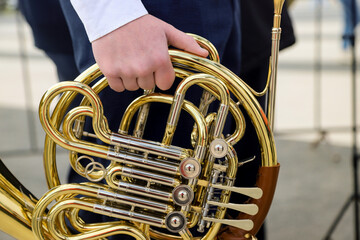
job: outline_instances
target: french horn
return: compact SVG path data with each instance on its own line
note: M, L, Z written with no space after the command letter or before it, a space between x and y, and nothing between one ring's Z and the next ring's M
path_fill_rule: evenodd
M110 236L120 234L130 236L138 240L161 239L200 239L204 240L225 239L223 232L236 229L237 239L254 239L269 210L275 190L279 168L272 131L274 119L275 92L278 54L281 31L280 25L283 0L274 0L275 8L272 36L272 49L266 88L261 94L255 91L236 75L220 64L216 50L206 39L193 35L200 45L210 51L209 59L173 49L169 51L176 75L181 80L173 96L147 91L131 103L123 115L118 132L110 131L98 94L108 85L97 65L92 66L73 81L57 83L44 94L39 107L39 117L46 134L44 155L44 165L49 191L39 199L32 195L11 173L1 162L0 187L0 229L18 239L105 239ZM261 160L255 185L250 187L233 186L237 171L242 164L233 146L242 139L247 124L252 124L256 132L261 153ZM142 138L150 106L154 103L170 104L170 110L162 143ZM56 167L57 146L68 149L71 167L80 175L88 179L85 183L61 184ZM191 135L192 149L171 145L180 114L185 111L192 117L195 123ZM204 89L199 107L185 99L186 90L196 85ZM112 217L114 221L91 223L84 221L79 213L84 211ZM224 136L223 130L228 114L236 121L236 128L232 134ZM230 203L231 193L241 194L248 199L243 203ZM266 112L261 107L255 97L266 94L267 98ZM210 102L219 102L218 112L207 113ZM91 119L93 133L84 131L84 119ZM226 213L228 208L239 212L237 219L229 219ZM82 100L78 106L71 106L75 98L81 94ZM129 134L130 125L135 117L137 112L133 135ZM83 136L99 140L102 144L83 140ZM97 161L98 158L107 160L109 164L105 166ZM244 113L251 119L250 123L245 122Z

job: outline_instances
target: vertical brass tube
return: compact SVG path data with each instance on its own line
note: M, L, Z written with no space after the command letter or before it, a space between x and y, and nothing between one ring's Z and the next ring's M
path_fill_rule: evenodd
M275 104L276 88L277 76L278 58L279 50L279 46L281 34L281 30L280 26L281 22L281 14L283 6L285 0L274 0L274 15L272 33L272 41L271 52L269 72L269 79L270 77L269 84L270 82L269 89L267 95L267 106L266 110L267 116L271 130L274 126Z
M133 132L133 136L141 139L144 133L145 127L147 120L148 115L150 110L150 103L146 104L144 104L144 105L140 107L138 114L138 115ZM147 95L155 91L154 90L154 89L150 90L144 90L144 95ZM119 133L121 133L120 130Z

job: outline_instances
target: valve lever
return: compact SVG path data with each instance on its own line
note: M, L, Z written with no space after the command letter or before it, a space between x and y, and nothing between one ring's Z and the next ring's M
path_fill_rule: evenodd
M256 159L256 158L255 154L254 156L246 160L242 161L238 163L238 167L240 167L247 163L251 162Z
M261 188L253 187L248 188L244 187L240 187L226 186L219 184L212 184L211 186L214 188L231 191L234 192L248 196L255 199L258 199L262 197L263 192Z
M215 206L229 208L238 211L243 212L250 215L254 215L257 214L259 209L257 205L255 204L240 204L228 203L224 203L212 201L208 201L208 204Z

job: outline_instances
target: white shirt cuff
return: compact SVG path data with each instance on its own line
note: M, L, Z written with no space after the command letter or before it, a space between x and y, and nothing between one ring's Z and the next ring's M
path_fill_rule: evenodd
M85 27L88 37L91 42L134 20L148 13L141 1L142 0L75 0L71 0L72 5L79 16Z

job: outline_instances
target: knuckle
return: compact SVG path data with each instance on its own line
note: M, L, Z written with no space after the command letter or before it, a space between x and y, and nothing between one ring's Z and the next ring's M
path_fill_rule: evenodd
M144 78L148 76L153 73L153 69L150 66L146 65L139 65L138 69L136 70L137 72L137 77Z
M155 84L152 80L152 82L146 86L145 85L143 89L148 90L150 90L154 88L155 86Z
M151 62L157 67L168 63L169 61L169 56L167 50L163 50L165 51L161 51L153 52L151 59Z
M112 91L113 90L117 92L122 92L126 89L123 87L112 87Z
M130 91L134 91L138 89L139 89L139 87L136 81L136 78L131 78L129 79L123 79L123 82L126 89Z
M108 78L114 78L119 76L120 70L118 66L114 64L108 64L110 63L99 66L100 69L103 74L104 75Z
M128 86L126 89L130 91L135 91L139 89L139 86L137 85L135 86Z
M153 81L149 81L147 82L139 82L139 87L146 90L152 90L150 89L154 88L155 85Z
M161 90L165 90L169 89L172 85L174 81L175 77L175 75L174 71L163 71L162 74L155 79L156 83L156 84Z
M117 81L112 81L110 82L109 80L109 85L111 89L117 92L121 92L125 90L125 89L121 81L121 80Z
M190 36L191 35L186 34L187 39L189 43L190 44L194 45L198 45L198 44L194 37Z
M135 69L131 67L127 67L123 69L122 68L121 74L122 78L127 79L132 79L137 77L137 74Z
M160 54L155 58L157 58L157 62L159 66L163 66L169 64L170 58L169 60L169 55L165 54Z

